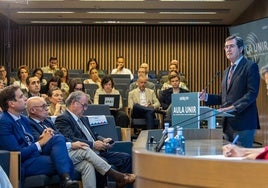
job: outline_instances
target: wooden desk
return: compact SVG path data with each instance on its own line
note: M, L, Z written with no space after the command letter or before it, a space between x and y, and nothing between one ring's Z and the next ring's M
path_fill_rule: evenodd
M186 140L186 156L171 155L162 153L158 153L148 150L147 139L148 141L148 131L142 131L133 148L133 166L134 172L137 176L137 179L135 183L135 188L166 188L213 187L217 188L248 187L250 188L255 187L268 187L267 183L268 177L267 170L268 172L268 161L241 160L227 160L209 159L197 158L192 155L200 155L221 154L222 141L221 139L211 140Z

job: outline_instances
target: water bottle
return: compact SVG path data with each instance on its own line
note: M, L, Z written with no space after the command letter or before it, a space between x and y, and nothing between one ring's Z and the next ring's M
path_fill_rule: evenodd
M177 139L174 138L174 128L172 127L170 128L168 128L168 137L165 142L165 153L174 154L176 154L176 150L178 146L178 143Z
M176 150L176 154L181 155L185 155L185 139L183 135L183 128L181 127L177 127L177 134L175 138L178 142L178 146Z

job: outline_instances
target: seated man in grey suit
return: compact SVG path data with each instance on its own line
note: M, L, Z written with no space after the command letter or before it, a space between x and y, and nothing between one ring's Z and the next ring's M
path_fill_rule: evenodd
M117 183L117 187L123 187L127 184L132 184L135 180L136 175L132 174L128 174L132 172L132 158L129 154L121 152L114 152L107 150L112 147L111 142L112 138L107 138L97 137L92 131L88 121L87 117L83 117L84 111L88 108L89 96L85 93L81 91L75 91L70 94L66 100L66 106L67 108L64 113L56 118L55 124L58 129L65 137L74 142L78 141L86 143L101 157L105 159L108 163L115 166L119 171L123 173L121 179Z
M95 172L94 167L101 175L105 175L113 177L117 182L123 181L125 175L111 168L111 166L107 162L97 155L94 151L90 149L89 145L83 142L77 141L72 143L70 139L66 139L66 145L70 157L73 162L75 169L80 172L82 177L83 187L88 188L96 188L96 183ZM59 135L63 136L58 131L54 125L52 121L47 118L48 114L48 106L46 102L43 98L39 97L32 97L27 100L27 110L29 117L30 121L30 125L35 140L38 140L43 131L51 131L55 135ZM105 178L98 177L97 181L103 181L101 182L97 182L97 187L104 187L106 180Z
M138 77L142 76L146 76L146 73L145 68L140 67L138 70ZM155 90L155 84L151 82L149 82L148 79L145 85L145 87L150 89ZM138 82L136 81L132 83L131 83L129 87L129 91L133 91L132 90L137 88L138 86Z

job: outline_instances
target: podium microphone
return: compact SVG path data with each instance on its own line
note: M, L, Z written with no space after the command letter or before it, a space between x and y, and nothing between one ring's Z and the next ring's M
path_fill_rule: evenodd
M202 90L207 90L207 89L210 85L211 84L213 83L215 79L219 76L221 72L219 70L213 77L211 81L207 83L206 87ZM199 99L203 93L202 91L201 94L199 95Z

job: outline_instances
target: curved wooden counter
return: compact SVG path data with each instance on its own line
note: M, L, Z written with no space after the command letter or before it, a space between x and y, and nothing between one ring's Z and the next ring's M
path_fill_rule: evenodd
M159 153L147 150L148 131L142 131L134 145L133 150L133 158L134 164L133 166L134 172L137 176L137 179L135 183L135 188L166 188L213 187L217 188L248 187L268 187L268 161L240 160L227 160L211 159L197 158L193 156L182 156ZM204 150L208 152L207 155L221 153L222 140L217 140L211 141L213 146L205 144L201 145L207 140L199 140L201 148L196 149L202 151Z

